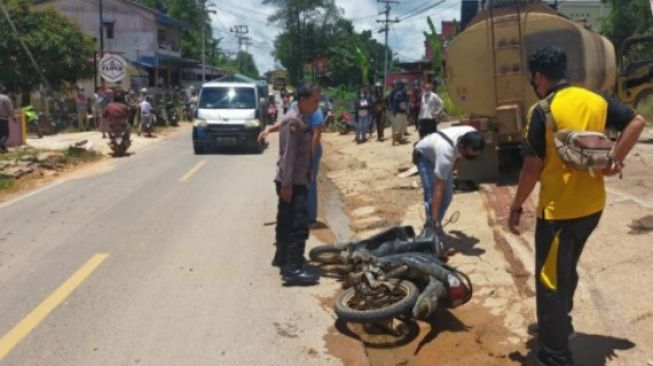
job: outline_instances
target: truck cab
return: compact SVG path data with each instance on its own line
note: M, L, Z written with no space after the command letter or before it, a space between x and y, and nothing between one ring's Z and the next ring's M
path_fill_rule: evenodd
M192 136L195 154L201 154L212 148L227 147L242 147L251 149L258 153L264 152L264 145L258 141L258 136L264 126L262 122L260 98L258 94L257 85L252 83L232 82L210 82L203 85L198 95L197 117L194 123Z

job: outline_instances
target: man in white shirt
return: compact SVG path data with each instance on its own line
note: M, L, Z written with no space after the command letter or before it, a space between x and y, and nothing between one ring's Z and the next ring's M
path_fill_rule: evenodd
M478 157L485 147L485 141L482 135L475 129L469 126L458 126L443 129L425 137L416 144L413 154L413 161L418 168L424 191L424 203L426 218L424 230L420 236L428 236L428 231L434 229L437 236L435 254L442 258L446 258L445 237L442 225L442 221L453 198L453 175L457 161L462 157L468 160L472 160Z
M444 104L442 100L433 90L432 84L426 84L422 95L420 112L418 120L420 138L423 138L428 135L431 134L437 130L438 116L442 112Z
M150 102L149 103L150 97L145 94L142 101L139 106L140 112L140 123L139 130L138 134L140 135L143 131L143 126L147 123L151 123L151 120L153 117L151 112L152 108Z

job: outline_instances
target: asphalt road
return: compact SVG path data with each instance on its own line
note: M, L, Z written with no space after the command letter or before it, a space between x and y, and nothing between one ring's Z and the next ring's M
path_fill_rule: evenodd
M0 205L0 365L58 366L93 365L336 365L342 362L327 352L324 338L334 318L319 306L321 296L334 288L283 288L277 271L271 267L273 227L263 224L274 220L276 201L272 184L277 150L275 142L263 155L231 154L193 155L189 135L185 133L130 157L106 162L112 168L93 175L48 186L34 194Z

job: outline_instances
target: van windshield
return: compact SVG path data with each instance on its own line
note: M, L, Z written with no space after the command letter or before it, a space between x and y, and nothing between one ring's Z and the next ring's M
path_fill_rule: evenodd
M199 104L199 109L256 109L256 104L255 92L254 88L238 87L206 87L202 89Z

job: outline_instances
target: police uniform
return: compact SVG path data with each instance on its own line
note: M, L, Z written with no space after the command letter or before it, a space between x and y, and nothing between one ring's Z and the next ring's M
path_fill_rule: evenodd
M300 270L304 264L304 254L305 244L309 234L309 221L307 203L311 156L311 145L312 135L302 115L296 109L289 112L283 119L281 123L278 166L275 184L279 196L276 229L276 244L277 248L273 264L282 268L285 278L287 272ZM290 202L282 201L280 194L282 188L292 186L292 197Z
M542 159L543 166L540 176L540 189L535 238L538 335L544 351L561 360L572 360L568 345L568 337L573 331L570 313L573 306L573 297L578 282L577 265L585 244L598 223L605 205L606 197L604 182L602 174L593 176L589 172L571 169L564 165L556 152L552 129L546 127L546 117L540 107L536 106L532 110L522 150L525 155ZM621 132L636 116L632 110L613 98L563 83L556 86L548 92L552 115L559 129L604 132L608 127Z

